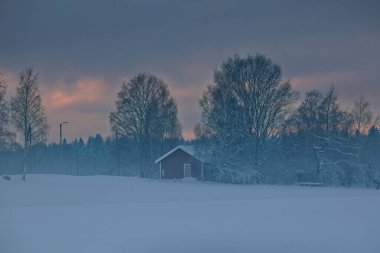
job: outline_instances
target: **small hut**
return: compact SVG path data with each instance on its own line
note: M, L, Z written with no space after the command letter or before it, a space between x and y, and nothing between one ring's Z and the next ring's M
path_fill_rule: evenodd
M192 178L196 178L203 181L203 162L200 158L195 155L194 148L193 146L189 146L179 145L162 156L155 161L156 164L159 164L160 174L160 179L175 179Z

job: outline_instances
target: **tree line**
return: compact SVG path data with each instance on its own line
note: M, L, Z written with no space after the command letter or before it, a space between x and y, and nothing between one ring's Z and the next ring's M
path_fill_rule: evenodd
M318 90L309 90L301 102L298 92L293 89L289 80L283 80L281 67L262 54L228 57L214 72L212 84L208 85L198 103L202 112L200 122L193 128L196 138L188 143L195 146L197 154L205 160L205 173L208 180L232 183L294 184L297 172L302 171L317 175L324 184L349 186L356 185L371 187L379 184L380 172L380 137L377 119L371 110L369 102L362 97L354 101L351 110L341 109L334 84L324 93ZM115 102L115 109L109 116L112 135L104 139L100 134L89 138L86 143L81 139L63 143L64 169L63 173L75 175L105 174L153 177L158 175L154 160L175 146L184 142L177 114L177 104L166 83L156 76L144 73L135 76L123 84ZM0 147L3 162L9 156L8 163L1 173L20 173L20 167L25 178L28 166L37 173L57 173L58 144L46 144L48 128L45 112L38 90L38 77L32 68L27 68L19 74L19 83L16 95L6 102L6 82L0 78ZM15 143L16 135L23 141L19 144ZM10 125L14 126L16 133L10 132Z
M63 157L62 171L60 164L60 156L61 148L59 143L40 143L32 145L28 151L27 164L28 173L61 174L77 176L102 175L139 176L138 171L136 169L136 162L133 156L128 154L135 148L132 143L120 140L119 146L124 152L117 151L118 146L115 139L110 137L104 137L97 133L95 136L89 136L86 141L82 138L76 139L69 143L64 137L62 144L62 159ZM4 149L0 153L0 175L9 174L18 174L22 173L24 150L21 144L14 143L12 148ZM117 164L118 153L121 154L120 164Z
M378 123L371 110L368 101L361 97L355 101L351 111L343 110L338 101L338 96L333 84L325 94L317 90L308 91L301 103L297 104L299 96L288 81L282 80L280 66L264 55L258 55L242 58L237 56L229 58L215 70L213 84L209 85L200 101L202 115L200 123L195 127L196 139L199 154L209 158L208 171L213 179L224 182L241 183L294 183L297 172L306 172L317 176L322 184L348 186L352 185L379 186L380 168L380 143Z

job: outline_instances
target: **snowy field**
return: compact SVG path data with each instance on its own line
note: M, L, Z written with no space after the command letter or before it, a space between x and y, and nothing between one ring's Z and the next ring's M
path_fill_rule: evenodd
M0 253L66 253L157 252L187 252L191 253L204 252L348 252L380 252L380 191L364 189L322 188L312 188L293 186L250 186L226 185L214 183L161 181L133 178L102 176L79 177L48 175L27 175L27 182L22 182L19 176L13 176L11 181L0 179Z

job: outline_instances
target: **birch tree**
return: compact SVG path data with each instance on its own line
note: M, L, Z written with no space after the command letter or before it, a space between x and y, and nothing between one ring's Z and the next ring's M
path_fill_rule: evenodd
M33 144L41 142L45 142L48 134L48 128L47 119L40 95L39 94L39 85L38 76L31 67L28 67L19 74L19 82L15 96L11 98L11 117L16 129L23 141L23 145L24 153L23 162L22 179L25 180L28 164L28 151Z

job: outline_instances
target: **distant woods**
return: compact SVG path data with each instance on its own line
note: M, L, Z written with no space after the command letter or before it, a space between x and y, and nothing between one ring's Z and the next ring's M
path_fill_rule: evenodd
M378 122L370 108L369 102L362 97L354 101L352 109L347 111L342 109L338 101L338 95L333 84L325 94L315 89L307 92L302 102L297 106L298 95L287 81L282 80L280 67L265 56L257 54L243 58L236 56L225 60L214 74L213 84L209 85L200 101L202 115L200 123L195 126L197 154L204 157L207 162L205 167L208 179L224 182L237 183L249 183L292 184L296 182L296 175L300 173L314 175L318 182L327 185L364 185L368 187L380 185L380 138Z
M80 175L103 174L148 177L159 177L154 160L178 144L194 145L197 154L203 157L206 180L233 183L295 184L297 172L313 174L322 184L329 185L380 187L380 135L378 118L372 112L369 102L363 97L358 97L348 109L343 109L339 102L338 92L333 84L327 91L309 90L301 100L300 95L293 89L289 80L283 80L280 66L264 55L257 54L244 57L236 56L228 58L215 70L212 84L208 85L199 101L201 119L194 129L196 139L189 141L183 141L176 102L165 82L158 77L147 73L139 74L124 82L115 101L115 108L109 115L111 137L91 136L85 141L81 138L69 143L63 142L63 165L65 174ZM0 174L17 174L27 169L32 173L59 173L59 144L46 144L48 126L38 89L38 76L30 67L20 73L17 94L8 101L6 95L6 80L0 78ZM16 144L16 132L22 144Z

